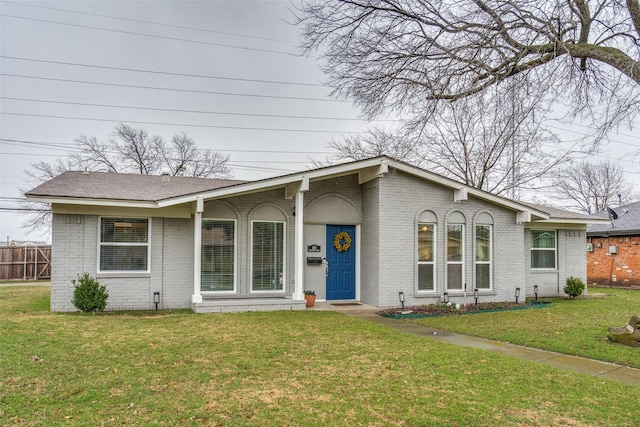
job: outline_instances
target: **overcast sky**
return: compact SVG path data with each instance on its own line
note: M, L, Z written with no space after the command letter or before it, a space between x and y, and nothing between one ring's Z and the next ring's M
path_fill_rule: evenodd
M0 239L43 239L20 228L24 213L13 211L22 195L20 190L30 189L36 184L28 180L24 170L37 160L54 161L67 156L79 135L94 136L105 141L118 122L128 123L169 139L173 134L185 132L204 148L211 148L230 156L230 165L237 179L258 179L310 168L310 157L321 161L330 154L325 143L348 132L361 132L372 124L359 119L359 112L346 102L332 100L314 58L300 57L297 45L299 28L288 24L293 20L290 1L41 1L33 2L0 0ZM627 130L621 130L625 135L612 135L612 141L595 160L609 159L618 160L633 181L640 182L640 164L637 158L640 137ZM562 132L567 140L582 136L587 130L575 127Z

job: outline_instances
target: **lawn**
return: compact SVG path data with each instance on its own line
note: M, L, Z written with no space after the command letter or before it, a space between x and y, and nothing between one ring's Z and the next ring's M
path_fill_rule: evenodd
M550 307L538 309L419 319L411 320L417 323L436 328L508 342L631 366L640 369L640 349L610 343L607 339L608 328L626 325L633 314L640 315L640 290L632 290L601 288L591 288L592 297L571 299L566 298L544 299L553 303Z
M197 315L184 311L168 312L110 313L94 315L48 313L48 288L0 288L0 425L56 426L61 425L158 425L262 426L355 425L546 426L561 425L638 426L639 388L563 371L476 349L458 347L413 336L341 314L318 311ZM485 314L468 316L481 320Z

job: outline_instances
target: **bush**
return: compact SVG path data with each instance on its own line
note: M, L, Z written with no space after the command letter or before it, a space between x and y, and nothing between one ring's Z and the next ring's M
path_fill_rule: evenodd
M580 295L584 292L585 286L584 282L578 278L570 277L566 279L566 285L564 288L564 292L571 297L574 298Z
M82 276L78 275L78 280L70 280L74 286L74 292L72 302L77 309L84 312L104 311L107 305L108 293L105 286L99 284L97 280L90 276L89 273L84 273Z

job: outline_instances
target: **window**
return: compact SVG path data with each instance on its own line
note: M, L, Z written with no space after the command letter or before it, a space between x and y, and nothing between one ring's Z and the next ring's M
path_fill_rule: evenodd
M201 292L210 292L235 291L235 222L230 220L202 220L202 227L201 275Z
M429 224L419 223L417 232L418 236L418 291L435 291L435 224Z
M476 288L481 289L491 289L492 281L491 271L492 251L492 230L491 225L476 225L476 251L475 255L476 283Z
M531 230L531 269L556 269L556 230Z
M148 256L149 248L149 219L119 218L100 218L99 264L99 272L149 272Z
M252 291L282 291L284 283L284 222L274 222L254 221L252 224Z
M447 289L454 290L462 290L463 286L464 268L463 264L464 252L464 225L460 224L449 224L447 227Z

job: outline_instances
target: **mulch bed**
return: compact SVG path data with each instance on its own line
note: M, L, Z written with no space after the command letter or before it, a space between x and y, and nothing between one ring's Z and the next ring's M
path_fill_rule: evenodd
M470 303L465 306L461 305L459 309L456 309L456 305L435 304L418 306L412 306L403 308L396 308L381 310L376 314L387 317L420 317L450 315L456 315L485 312L509 310L517 310L529 308L535 308L549 305L552 303L537 302L533 302L517 304L514 302L488 302L486 303Z

